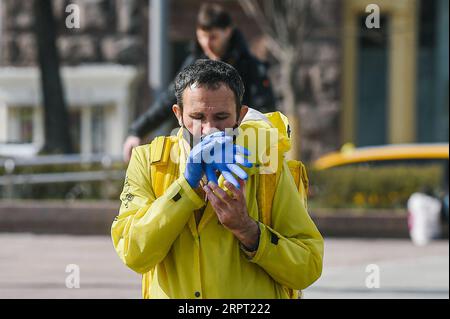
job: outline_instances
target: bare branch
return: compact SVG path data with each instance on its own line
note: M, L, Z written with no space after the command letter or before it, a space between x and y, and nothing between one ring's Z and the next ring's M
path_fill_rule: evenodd
M284 20L283 13L279 11L281 11L284 2L276 2L272 0L265 0L263 9L265 13L266 19L268 21L271 23L275 31L277 41L282 46L289 44L289 34Z
M238 0L245 13L249 16L253 17L258 26L264 33L267 39L268 43L268 48L272 53L275 57L281 57L283 53L281 52L283 51L278 41L278 37L275 30L271 27L272 23L269 23L269 20L257 2L253 0Z

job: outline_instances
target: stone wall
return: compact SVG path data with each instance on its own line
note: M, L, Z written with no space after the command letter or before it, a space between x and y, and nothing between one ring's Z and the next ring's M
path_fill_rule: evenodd
M138 0L120 0L116 1L98 0L87 1L83 0L53 0L53 7L56 20L58 38L57 43L62 65L74 65L82 63L116 63L137 65L146 63L146 44L142 34L145 27L146 10L138 10ZM3 0L2 18L3 28L0 65L25 66L35 65L37 60L34 30L34 19L32 7L32 1L25 1ZM80 6L80 20L81 24L79 29L70 29L65 27L65 19L70 14L65 12L66 6L72 3Z

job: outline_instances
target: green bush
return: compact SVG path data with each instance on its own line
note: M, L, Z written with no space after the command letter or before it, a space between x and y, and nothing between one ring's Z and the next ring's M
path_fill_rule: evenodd
M439 164L430 166L361 167L336 168L320 171L308 169L310 188L308 206L312 208L404 208L407 200L412 193L427 187L436 191L440 189L443 176L443 169ZM118 200L123 187L123 180L106 180L91 182L76 182L30 185L15 185L12 191L13 198L32 199L103 199ZM82 165L41 166L37 167L20 167L15 170L13 174L30 174L78 171L94 171L102 169L101 165ZM111 169L125 170L126 165L120 163L112 164ZM6 187L0 187L0 194L6 194Z
M437 192L441 186L443 175L443 168L439 165L434 165L430 166L412 166L374 167L357 167L335 168L321 171L313 170L308 170L310 183L309 206L315 208L404 208L409 197L412 193L427 188Z

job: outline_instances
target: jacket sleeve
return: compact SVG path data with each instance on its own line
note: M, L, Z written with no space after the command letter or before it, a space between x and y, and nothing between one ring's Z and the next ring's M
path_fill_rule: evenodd
M154 102L150 108L144 113L137 118L131 125L129 130L129 134L135 136L142 138L144 137L153 130L158 128L162 123L166 122L169 117L172 116L172 105L176 103L175 88L175 83L171 82L165 91L159 94ZM195 58L192 56L188 56L182 65L180 71L195 61Z
M322 271L323 253L323 239L305 208L305 204L297 189L286 163L284 163L274 198L272 213L272 227L259 223L261 234L258 248L254 256L249 259L260 266L276 281L289 288L302 290L309 286L320 277Z
M244 104L246 104L250 107L254 108L263 113L276 111L276 101L270 80L268 74L268 68L266 64L252 57L248 66L250 70L246 79L244 75L246 92L244 96Z
M158 128L161 124L167 121L171 115L171 106L176 103L175 91L174 87L174 83L171 83L168 88L164 92L160 93L150 108L144 113L137 118L131 125L129 130L129 134L135 136L142 138L144 137L153 130Z
M182 175L169 187L161 197L155 198L150 178L149 145L145 145L134 149L127 171L123 190L120 197L121 203L119 214L113 222L111 230L112 241L116 251L123 262L130 268L139 273L147 272L164 259L175 240L181 232L194 210L201 208L205 203L190 186Z

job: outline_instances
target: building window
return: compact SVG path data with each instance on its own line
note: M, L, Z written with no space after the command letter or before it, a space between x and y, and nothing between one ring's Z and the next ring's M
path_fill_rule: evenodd
M76 153L80 153L81 147L80 148L81 140L81 110L78 108L74 109L70 109L69 112L69 132L73 147L73 152Z
M13 115L17 120L17 126L15 132L12 137L13 140L10 142L23 143L33 143L33 107L20 107L13 110Z
M417 92L417 113L418 141L423 143L448 141L448 40L448 21L449 17L448 8L448 1L436 0L430 1L420 0L419 23L417 69L417 79L418 83Z
M92 149L92 153L103 153L106 151L104 146L105 142L105 127L104 118L105 116L104 107L100 106L92 107L92 133L91 137Z
M367 28L365 23L366 17L363 15L360 19L359 35L357 45L358 62L356 111L357 113L356 122L357 132L356 137L358 146L377 145L387 144L387 126L388 120L387 116L388 104L388 89L389 85L388 76L388 37L389 31L388 20L386 16L382 16L380 20L380 28Z

